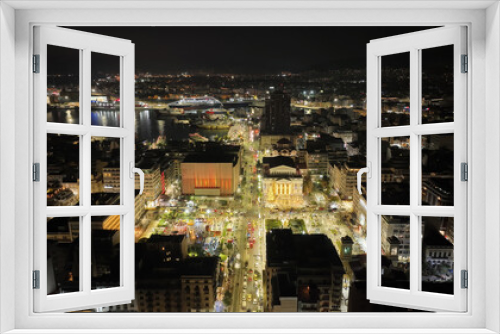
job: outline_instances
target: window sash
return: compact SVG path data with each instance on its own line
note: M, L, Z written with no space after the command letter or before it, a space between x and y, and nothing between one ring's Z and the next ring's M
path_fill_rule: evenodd
M427 310L454 311L463 312L467 310L467 289L461 289L460 271L467 269L467 183L460 181L460 162L467 162L467 129L466 125L467 109L467 75L460 73L461 65L461 54L467 54L465 39L467 28L458 26L433 29L370 41L367 48L367 160L372 169L367 188L367 242L368 246L367 263L367 297L371 302L395 306ZM421 50L447 45L454 45L454 122L429 124L420 124L421 108ZM421 218L426 216L454 217L455 238L454 243L454 295L446 295L421 291L422 248L421 231ZM454 207L440 207L424 206L420 204L421 189L421 155L422 149L420 137L424 135L454 133ZM405 290L381 286L381 216L387 214L410 216L410 290ZM410 126L381 127L381 56L410 52ZM410 205L381 205L381 137L410 136Z
M70 311L100 306L104 304L130 302L134 297L134 193L135 179L129 176L129 163L134 161L134 105L134 46L130 41L76 31L69 29L39 26L35 28L34 43L34 54L40 54L40 73L34 74L34 161L40 163L40 181L34 183L34 270L40 270L40 289L34 289L34 312L63 311ZM47 45L51 45L80 50L80 73L79 77L80 97L80 124L51 123L47 121ZM47 217L80 217L79 229L80 233L79 252L80 291L54 295L47 295ZM79 135L79 206L47 207L45 196L47 190L47 150L46 139L48 134ZM121 124L119 128L91 126L91 52L97 52L119 56L120 64L120 116ZM121 220L120 229L120 287L91 290L91 216L119 215ZM120 138L120 205L91 206L91 136Z

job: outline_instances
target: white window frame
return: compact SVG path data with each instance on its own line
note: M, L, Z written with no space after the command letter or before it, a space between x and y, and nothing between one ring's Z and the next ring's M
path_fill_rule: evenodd
M45 332L76 333L75 328L87 328L89 333L109 333L113 332L142 333L148 332L169 333L179 332L188 333L233 333L245 328L253 328L255 332L379 333L494 333L500 331L500 288L498 282L500 263L499 239L500 201L500 152L494 150L486 151L486 141L493 147L500 147L499 115L500 97L500 13L497 1L440 1L428 2L408 1L392 2L378 1L286 2L281 1L225 3L215 2L122 2L118 10L116 2L103 1L55 2L26 2L11 0L0 3L0 71L0 104L2 108L0 116L0 154L2 159L0 167L0 267L1 271L0 284L0 330L18 333L32 333ZM467 230L471 240L468 246L469 260L469 310L465 313L408 314L404 313L386 314L186 314L34 314L31 285L32 260L30 255L32 214L26 195L32 192L31 174L32 138L32 101L28 98L32 93L30 72L33 24L76 25L364 25L423 25L464 24L469 27L469 48L470 62L469 91L468 150L471 156L469 170L469 220L475 228ZM15 118L4 111L5 107L15 111ZM485 260L486 249L491 260L486 267ZM11 189L15 189L15 200L11 198ZM12 146L12 133L15 132L15 144ZM485 204L491 208L486 216Z
M432 29L374 40L369 43L367 51L367 160L370 170L367 185L368 192L367 201L367 260L367 298L372 302L388 305L401 306L412 305L415 309L430 310L444 310L462 312L466 310L467 289L461 289L461 270L467 270L467 182L461 181L461 163L467 163L467 73L462 73L462 55L467 55L466 27L457 25ZM454 217L454 293L450 295L421 291L422 237L422 217ZM454 121L450 122L423 124L421 120L422 50L439 47L453 45L453 53ZM435 134L454 134L453 162L454 170L454 206L437 206L421 205L422 182L421 178L422 166L421 155L422 149L421 136ZM410 229L410 289L401 289L381 286L381 223L383 215L405 216L409 217ZM382 127L381 120L382 112L381 103L382 65L384 56L408 52L409 62L410 125ZM410 160L409 205L384 205L381 201L382 168L381 161L381 139L401 136L408 137L410 141Z
M33 184L34 222L34 270L39 270L39 288L34 290L34 311L39 312L80 310L112 304L128 304L135 297L134 244L135 240L134 233L134 188L135 184L134 173L135 107L134 88L134 44L126 40L57 27L34 26L34 54L39 55L39 73L33 74L34 101L34 162L39 164L39 181ZM79 230L79 292L47 295L47 225L45 220L49 217L80 217ZM79 124L47 122L47 75L48 45L69 48L79 51L79 115ZM47 206L47 134L58 134L79 136L79 206ZM120 285L116 287L91 290L91 216L120 215L119 269ZM115 56L120 68L120 127L95 126L91 125L91 61L93 52ZM91 141L92 137L114 138L120 140L120 205L91 205Z

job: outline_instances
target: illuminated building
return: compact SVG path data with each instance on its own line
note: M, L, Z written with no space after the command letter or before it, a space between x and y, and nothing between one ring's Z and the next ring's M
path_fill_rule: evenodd
M144 196L143 196L139 194L139 190L135 190L135 220L136 224L138 223L145 212L146 201Z
M308 146L307 153L307 164L308 172L312 179L316 181L320 179L328 173L329 156L325 147L320 149L316 148L309 148Z
M182 186L182 193L186 195L217 196L232 196L238 188L240 173L240 161L237 155L226 153L213 154L205 153L189 154L181 164Z
M161 181L160 165L153 159L143 159L136 164L136 167L142 169L145 175L144 184L144 190L142 195L147 203L155 201L162 192ZM139 175L135 175L135 190L140 189L140 180Z
M409 261L410 253L410 226L409 217L399 216L381 216L381 232L382 248L384 255L391 257L400 262L405 262ZM398 249L396 254L394 249Z
M303 204L303 179L299 169L298 169L294 160L290 157L276 156L278 157L267 157L263 159L264 172L263 185L263 193L266 204L283 208L297 207Z
M339 193L342 199L347 200L353 200L353 196L354 192L357 192L357 173L361 167L362 168L366 166L366 162L349 160L351 161L340 164L334 164L333 168L329 171L333 172L330 176L333 180L333 186L335 190ZM365 181L366 177L363 173L363 181Z
M425 261L426 261L432 265L442 263L447 263L453 266L454 253L454 249L453 244L435 229L431 227L429 228L424 225L426 227L424 232L424 236L422 241L423 253ZM440 217L435 219L441 219Z
M111 164L106 167L102 169L103 183L103 191L109 193L119 193L120 191L120 169L119 165L118 165Z
M174 184L177 179L176 174L176 169L177 167L174 159L166 154L171 153L161 149L150 149L143 153L143 157L140 164L144 164L143 161L150 161L150 165L158 164L160 171L160 188L161 194L165 194L170 187Z
M355 232L359 233L362 237L366 236L366 231L367 227L366 220L367 215L366 211L367 207L366 195L366 187L362 186L362 193L360 195L356 188L353 193L353 220L355 223Z

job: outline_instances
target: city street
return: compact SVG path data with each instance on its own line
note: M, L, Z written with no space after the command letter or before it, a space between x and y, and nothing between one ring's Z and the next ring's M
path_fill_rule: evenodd
M355 234L346 217L348 208L353 209L350 202L338 204L341 210L335 211L324 209L309 203L310 198L321 202L322 206L328 207L327 195L320 191L304 197L304 206L285 210L267 207L264 202L260 191L262 187L262 178L257 166L262 159L258 147L258 140L251 125L245 125L239 143L243 150L242 155L240 185L233 199L221 198L197 197L188 199L173 195L168 208L157 207L156 219L150 219L143 233L138 238L148 238L153 234L167 235L186 233L189 237L189 256L216 255L221 257L222 277L217 296L216 312L264 312L263 272L265 268L266 254L266 220L279 220L286 229L292 220L304 222L304 229L301 233L314 234L320 233L328 236L340 255L340 238L348 235L354 240L353 255L360 254L366 251L364 236ZM347 299L349 282L345 282L343 291L344 299ZM180 189L171 189L172 194L181 194ZM342 310L346 310L347 306L343 303Z

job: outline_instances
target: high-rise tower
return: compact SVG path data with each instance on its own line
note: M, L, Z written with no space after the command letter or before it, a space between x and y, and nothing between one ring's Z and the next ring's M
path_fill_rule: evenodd
M263 120L261 124L261 129L264 134L290 134L290 106L291 100L290 95L282 91L277 91L270 94L265 103L265 108Z

